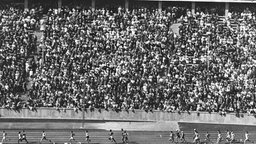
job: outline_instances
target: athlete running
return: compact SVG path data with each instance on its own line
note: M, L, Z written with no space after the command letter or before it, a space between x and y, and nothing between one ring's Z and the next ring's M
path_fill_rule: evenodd
M231 133L228 129L226 132L226 141L229 142L231 141Z
M172 143L174 143L174 134L171 130L170 135L169 142Z
M71 130L70 135L69 142L72 143L72 141L76 142L77 144L77 142L74 137L75 135L76 134L72 131Z
M182 143L186 142L185 137L185 135L183 131L181 131L180 138L180 139Z
M86 130L85 133L85 141L88 143L90 143L91 139L90 141L88 130Z
M176 130L176 143L179 143L180 138L180 134L179 130Z
M23 130L23 131L23 139L24 141L25 139L26 143L30 143L27 141L26 134L25 130Z
M230 143L232 143L236 141L235 139L235 135L233 131L231 131L231 138Z
M193 137L194 139L193 143L195 143L198 144L196 143L200 144L200 138L198 137L200 137L198 132L195 128L194 130L194 137Z
M18 134L19 139L18 140L18 144L24 140L25 140L27 144L28 142L26 138L26 134L24 130L23 130L22 134L20 131Z
M249 134L247 130L245 133L245 137L244 144L247 142L251 142L249 138Z
M114 134L112 130L110 130L109 135L109 139L111 142L115 142L117 144L117 143L113 136Z
M10 139L7 139L7 134L4 130L3 133L3 137L1 143L2 141L2 144L5 142L10 141Z
M42 131L42 138L40 139L40 143L44 140L45 140L51 143L51 140L50 140L46 138L46 134L45 131Z
M209 135L208 130L205 135L205 142L208 143L213 143L210 139L210 133Z
M218 133L217 138L217 142L215 143L219 144L222 140L222 136L220 130L218 130L217 133Z
M122 134L123 139L122 139L124 144L127 144L128 142L128 134L126 130L124 130L124 132Z
M18 132L18 144L19 144L20 140L22 143L22 136L21 132Z
M123 144L125 140L125 136L124 131L125 130L121 129L122 135L122 140Z

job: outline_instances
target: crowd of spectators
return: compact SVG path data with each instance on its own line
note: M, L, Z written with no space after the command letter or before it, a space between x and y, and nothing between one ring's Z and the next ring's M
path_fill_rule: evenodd
M192 106L194 110L201 111L216 111L224 114L227 112L244 112L255 113L255 55L254 57L255 49L255 16L251 16L241 13L240 19L227 19L220 22L217 16L213 15L204 15L198 13L192 18L188 17L184 19L184 24L181 26L180 31L181 36L178 50L180 54L177 59L184 59L178 64L187 69L183 70L178 70L178 79L182 79L182 84L178 86L183 88L180 89L185 97L185 103L183 108L191 107ZM188 82L189 86L185 86L185 82ZM252 15L250 12L246 12L248 14ZM185 65L191 65L189 67Z
M20 93L25 92L26 90L26 76L28 72L26 68L26 64L28 61L28 56L36 47L36 38L31 34L31 30L33 30L36 26L36 16L35 11L31 10L24 10L18 9L11 7L4 9L0 10L0 28L1 32L0 37L0 93L1 97L0 98L0 102L3 107L12 108L22 107L20 97Z
M199 11L194 15L187 9L174 7L162 11L145 9L147 8L126 10L119 8L115 11L104 9L98 9L94 11L87 9L64 8L60 9L50 9L46 14L42 38L36 46L36 38L33 34L29 34L29 30L35 28L39 21L32 9L23 11L12 9L1 11L2 20L0 24L2 31L1 46L0 50L5 52L1 52L1 93L4 97L0 98L2 107L10 107L20 100L20 92L27 92L25 106L30 108L39 107L73 108L78 111L84 108L97 109L127 110L142 109L147 111L162 110L170 112L179 111L198 111L219 112L223 114L227 112L244 112L255 113L255 76L256 72L255 65L255 15L247 9L239 14L230 13L228 19L221 19L213 10L211 13ZM179 34L173 33L172 26L181 12ZM30 58L34 49L41 53L34 58ZM29 83L30 88L26 89Z
M167 12L159 12L155 10L151 12L146 9L140 9L127 12L120 8L116 13L104 9L100 9L95 11L87 10L83 10L79 11L75 9L49 10L48 17L44 34L40 46L43 52L43 57L38 61L44 61L38 64L36 71L31 77L33 80L32 88L29 95L32 99L37 101L38 106L47 106L76 108L87 107L85 108L126 109L156 109L163 106L164 99L164 86L158 85L159 78L165 86L166 84L161 76L164 76L168 66L167 58L171 53L174 48L175 35L171 32L172 18L172 14ZM153 102L157 98L159 102Z

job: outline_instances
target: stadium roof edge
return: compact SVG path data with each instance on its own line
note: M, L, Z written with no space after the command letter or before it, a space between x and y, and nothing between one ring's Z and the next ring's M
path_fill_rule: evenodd
M210 2L227 3L225 2L232 3L256 3L256 0L138 0L141 1L158 1L169 2L173 1L174 2Z

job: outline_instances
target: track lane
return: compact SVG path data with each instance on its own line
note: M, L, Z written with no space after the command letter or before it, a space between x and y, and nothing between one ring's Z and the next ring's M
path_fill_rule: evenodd
M168 142L169 136L169 132L165 131L158 132L156 131L128 131L129 135L129 140L130 140L129 144L171 144ZM74 129L59 131L61 130L46 130L47 136L47 138L52 140L57 144L61 144L68 143L70 134L70 131L71 130L73 130L75 134L75 139L79 142L85 143L85 139L84 130L79 129L79 130ZM90 137L91 141L92 144L111 144L111 143L108 139L108 131L96 130L89 130ZM30 143L31 144L38 144L40 139L41 139L41 134L42 130L40 129L36 130L34 129L30 131L29 129L26 129L27 138ZM10 144L16 144L18 139L18 130L6 130L7 134L8 134L7 138L12 140L7 143ZM192 130L190 131L185 131L186 140L191 143L193 140L192 141L193 135ZM121 143L121 131L114 131L114 137L118 143ZM212 131L210 133L212 142L216 142L217 137L217 133ZM242 131L236 133L236 139L244 139L244 134ZM250 136L251 140L256 141L256 131L252 132L251 130L250 132ZM202 141L203 139L206 131L199 131ZM223 130L223 138L227 137L226 136ZM48 142L45 142L41 144L48 144ZM24 144L25 142L20 143ZM226 142L221 142L224 143Z

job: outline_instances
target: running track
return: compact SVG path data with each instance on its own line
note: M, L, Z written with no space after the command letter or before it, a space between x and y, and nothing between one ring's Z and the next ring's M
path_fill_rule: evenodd
M217 136L216 130L221 130L223 138L227 137L225 131L227 129L235 131L235 137L237 140L244 139L244 133L247 129L249 131L251 140L256 142L256 126L227 125L205 124L183 123L179 123L180 129L185 132L186 140L191 143L193 135L193 129L195 128L199 131L201 139L204 139L205 132L208 131L211 135L211 139L215 144ZM168 140L169 138L169 132L164 131L160 132L156 131L128 131L129 135L129 144L169 144ZM70 134L70 129L55 130L45 129L47 134L47 138L53 140L57 144L63 144L68 142ZM108 131L104 130L97 130L89 130L90 137L91 139L91 143L96 144L112 144L108 139ZM39 143L41 136L42 129L31 129L27 128L29 129L25 129L27 134L27 138L30 144L35 144ZM7 138L9 138L12 140L7 144L16 144L18 136L18 131L23 131L16 129L8 129L10 130L5 130L8 134ZM84 129L72 129L75 133L75 139L79 142L85 143L84 140ZM114 137L119 144L121 144L121 131L114 131ZM49 144L46 141L41 144ZM0 137L2 140L2 133ZM22 142L22 144L24 143L26 142ZM75 142L72 143L75 144Z

